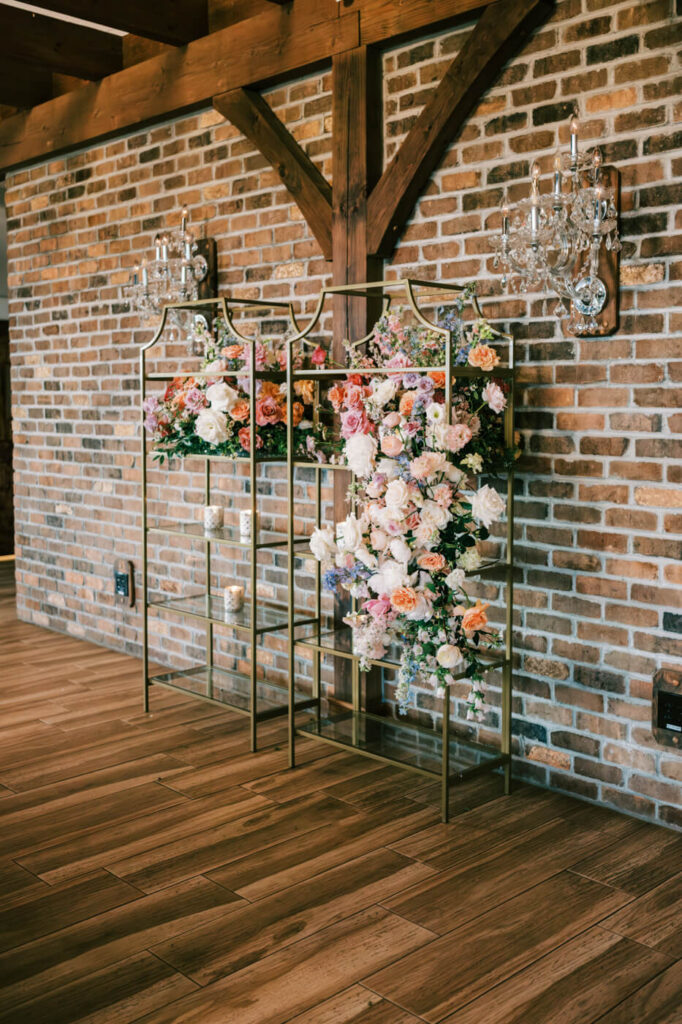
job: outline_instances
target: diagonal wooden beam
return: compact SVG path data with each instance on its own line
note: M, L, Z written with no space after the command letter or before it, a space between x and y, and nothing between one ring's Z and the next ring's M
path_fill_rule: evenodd
M316 238L326 259L332 260L332 189L327 181L263 98L257 93L241 88L213 97L213 106L251 141L271 165L299 207Z
M2 5L0 9L0 62L8 57L37 66L41 69L88 79L99 79L122 69L122 38L107 31L101 31L61 20Z
M35 5L47 11L79 18L100 25L174 45L182 45L208 33L208 0L99 0L95 3L91 0L37 0Z
M535 25L549 12L549 0L498 0L486 8L451 65L369 197L368 206L368 243L371 254L390 256L415 204L446 149L487 88L495 81L512 53L516 51Z

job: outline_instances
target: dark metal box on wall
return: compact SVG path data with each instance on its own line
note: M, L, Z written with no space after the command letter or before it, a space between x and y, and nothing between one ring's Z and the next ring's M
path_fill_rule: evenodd
M652 707L652 731L655 738L659 743L679 749L682 748L682 672L668 669L661 669L654 676L654 683Z

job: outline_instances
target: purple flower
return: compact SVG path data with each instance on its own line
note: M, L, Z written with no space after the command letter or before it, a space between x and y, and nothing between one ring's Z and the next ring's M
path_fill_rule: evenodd
M203 392L199 390L199 388L194 387L189 389L185 396L185 408L191 413L198 413L206 404L206 400Z
M143 405L143 409L146 414L151 414L155 413L159 406L159 399L155 396L149 396L144 400Z
M158 426L158 420L156 416L152 411L147 416L144 421L144 427L148 434L152 435L156 430Z
M433 380L427 376L420 376L417 386L419 392L429 396L433 391L435 386Z
M403 375L402 382L403 388L410 390L418 387L421 379L423 379L419 374L413 372Z

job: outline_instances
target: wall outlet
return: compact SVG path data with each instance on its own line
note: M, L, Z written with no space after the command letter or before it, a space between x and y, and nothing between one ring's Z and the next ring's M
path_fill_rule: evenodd
M134 572L133 563L130 561L119 559L115 562L114 569L114 592L116 604L128 607L132 607L135 603L134 584Z

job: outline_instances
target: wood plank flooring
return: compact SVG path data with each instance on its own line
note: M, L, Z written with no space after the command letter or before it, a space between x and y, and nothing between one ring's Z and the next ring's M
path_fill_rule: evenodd
M16 621L7 564L0 564L0 919L0 1024L523 1024L682 1024L682 836L566 797L520 784L506 799L495 776L472 781L452 795L452 824L439 823L437 788L406 773L305 739L300 744L300 770L287 771L284 728L274 721L263 729L263 750L250 756L245 719L178 695L153 691L151 714L142 715L137 660Z

